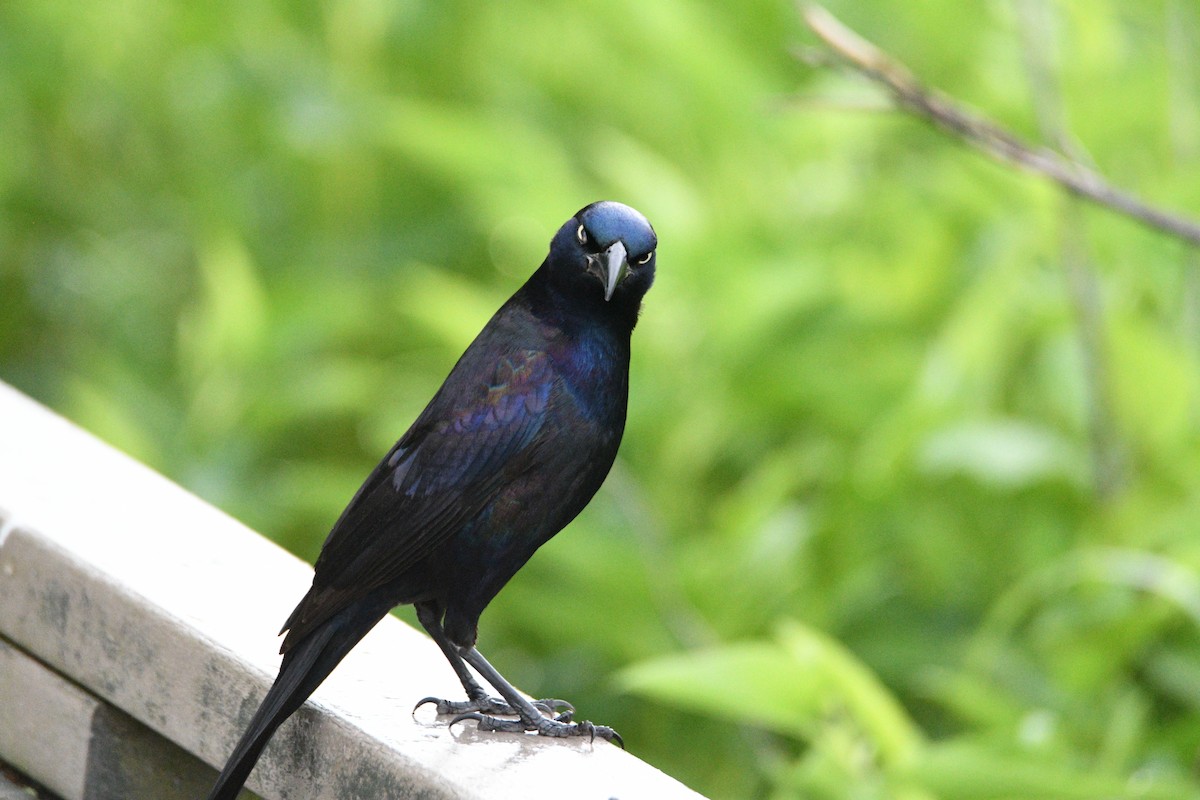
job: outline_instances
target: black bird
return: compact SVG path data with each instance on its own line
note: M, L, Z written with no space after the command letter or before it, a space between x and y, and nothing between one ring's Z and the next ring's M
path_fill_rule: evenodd
M394 606L414 603L419 621L445 654L467 692L465 702L426 698L417 704L436 703L438 713L476 721L483 731L532 731L552 737L587 736L622 741L610 727L571 721L574 707L562 700L527 701L475 649L478 621L485 607L543 543L565 527L595 495L615 459L626 420L631 334L655 274L657 236L644 215L622 204L605 200L583 208L557 231L542 265L496 313L465 351L427 407L367 478L331 530L316 563L313 584L285 623L281 670L209 794L208 800L234 799L273 733L311 694L364 635ZM468 663L501 695L495 699L471 676Z

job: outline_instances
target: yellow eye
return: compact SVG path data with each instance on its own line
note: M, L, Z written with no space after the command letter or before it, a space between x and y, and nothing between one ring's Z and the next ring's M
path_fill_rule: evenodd
M652 250L636 261L635 264L639 266L643 265L649 262L654 255L654 251Z
M588 240L588 237L584 227L581 223L578 228L576 233L578 242L581 244L586 244Z

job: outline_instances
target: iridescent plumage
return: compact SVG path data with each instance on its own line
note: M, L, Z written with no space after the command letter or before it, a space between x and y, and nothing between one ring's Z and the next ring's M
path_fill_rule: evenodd
M281 671L215 785L209 800L233 799L277 726L299 707L348 652L393 606L410 602L464 684L469 699L459 702L428 698L442 712L476 720L483 730L532 730L547 736L590 735L620 741L611 729L554 712L570 705L558 700L531 705L474 649L479 616L490 601L540 546L570 522L596 493L614 461L625 425L630 339L643 297L654 280L657 238L643 215L617 202L600 202L585 207L559 229L541 266L492 318L460 358L429 405L372 472L332 528L316 563L313 585L286 622ZM470 675L467 662L502 696L494 699Z

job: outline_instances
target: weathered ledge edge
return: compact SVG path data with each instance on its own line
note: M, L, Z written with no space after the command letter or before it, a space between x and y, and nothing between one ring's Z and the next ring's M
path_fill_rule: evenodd
M0 382L0 710L0 756L67 800L109 797L201 798L278 667L277 642L272 635L311 580L310 568L238 522ZM507 798L571 795L582 798L699 798L680 783L608 743L478 733L466 724L451 730L427 707L413 717L413 702L426 694L461 695L461 689L434 644L399 620L387 618L356 649L268 747L248 786L266 799Z

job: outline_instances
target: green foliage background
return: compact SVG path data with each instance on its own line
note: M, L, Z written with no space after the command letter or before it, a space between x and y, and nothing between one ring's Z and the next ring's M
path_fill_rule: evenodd
M1200 797L1196 766L1200 731L1200 262L1180 244L1104 211L1071 207L1052 186L987 161L884 105L859 79L797 63L792 49L813 42L790 3L699 0L548 2L42 0L0 4L0 376L311 560L357 483L424 405L473 334L537 264L555 227L587 201L618 198L646 212L660 233L659 278L637 331L629 429L616 471L582 519L537 556L485 614L481 646L522 687L573 699L587 716L617 726L635 753L713 797ZM924 77L1034 140L1039 136L1027 65L1033 29L1061 86L1065 117L1083 153L1115 181L1166 207L1200 213L1200 7L1190 0L871 1L829 7ZM1064 242L1075 242L1083 261L1064 264Z

